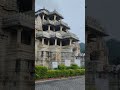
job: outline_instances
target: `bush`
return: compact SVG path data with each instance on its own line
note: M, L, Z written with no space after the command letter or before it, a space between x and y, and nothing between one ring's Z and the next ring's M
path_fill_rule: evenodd
M59 64L61 65L58 65L58 69L61 70L65 70L66 68L67 67L63 64Z
M45 78L47 73L47 69L48 70L46 67L42 66L35 66L35 75L36 77L34 78L39 79L37 78L41 79Z
M59 70L49 70L45 67L41 66L35 66L35 75L36 77L34 78L38 79L51 78L56 78L63 77L76 76L84 75L85 73L85 69L75 69L77 68L73 69L68 69L68 70L62 67L59 67Z
M70 68L73 69L79 69L79 66L76 64L71 64Z

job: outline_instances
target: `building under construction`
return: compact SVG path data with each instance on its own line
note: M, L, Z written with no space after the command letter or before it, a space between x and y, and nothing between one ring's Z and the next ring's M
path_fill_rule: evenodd
M0 0L0 90L34 90L35 85L34 84L34 59L35 61L34 52L34 31L35 33L34 26L34 15L34 0Z
M66 23L62 21L63 17L62 15L55 10L51 12L46 9L41 9L37 11L35 15L36 17L35 22L36 34L36 38L35 42L36 50L35 49L36 53L36 65L40 65L45 66L52 68L56 68L59 64L66 64L64 65L69 66L74 63L80 63L80 60L76 59L76 57L80 55L80 47L79 42L78 44L79 39L76 35L70 32L70 27Z

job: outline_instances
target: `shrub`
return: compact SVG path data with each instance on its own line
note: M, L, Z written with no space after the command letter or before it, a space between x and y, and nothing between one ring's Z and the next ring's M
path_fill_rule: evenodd
M79 66L76 64L71 64L70 68L73 69L79 69Z
M65 70L66 68L67 67L63 64L59 64L61 65L58 65L58 69L61 70Z
M48 70L46 67L42 66L35 66L35 75L37 80L38 78L41 79L45 78L47 73L47 69Z
M62 67L58 67L60 68L56 70L49 70L45 67L41 66L35 66L35 78L38 79L51 78L55 78L64 77L75 76L84 75L85 73L85 69L75 69L77 68L71 69L66 69Z

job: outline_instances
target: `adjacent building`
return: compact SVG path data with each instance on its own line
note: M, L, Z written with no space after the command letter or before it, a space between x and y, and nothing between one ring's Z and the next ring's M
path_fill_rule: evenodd
M38 65L46 66L51 68L55 68L60 64L66 64L64 65L69 66L74 63L75 63L76 58L80 53L79 39L76 35L70 32L70 28L67 23L63 22L62 19L64 19L62 15L55 10L51 12L44 8L39 10L38 10L35 15L36 16L35 21L36 36L35 40L36 56L36 60L35 64Z
M106 46L106 44L104 38L104 37L108 36L105 32L105 30L101 26L97 20L91 17L86 17L86 34L85 32L86 40L85 38L86 44L86 49L85 56L86 56L85 60L87 61L85 61L86 67L85 65L86 71L86 90L109 90L109 81L108 74L106 70L109 65L108 60L108 50Z
M34 52L34 31L35 33L34 26L34 0L0 0L0 90L33 90L34 88L34 59L35 61Z

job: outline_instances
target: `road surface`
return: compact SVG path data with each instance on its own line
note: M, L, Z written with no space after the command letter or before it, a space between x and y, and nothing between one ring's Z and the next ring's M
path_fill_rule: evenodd
M81 78L70 79L62 80L51 81L39 83L38 82L35 86L35 90L85 90L85 77L83 76L79 77Z

